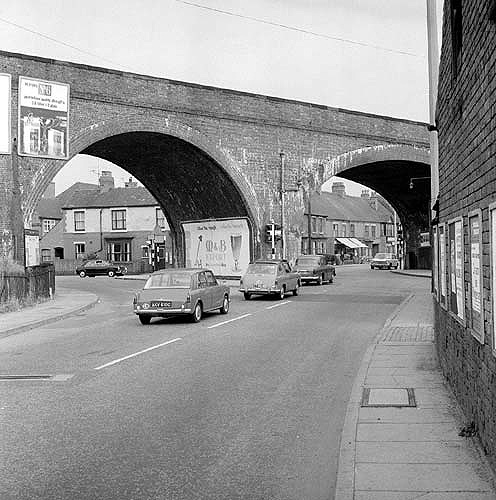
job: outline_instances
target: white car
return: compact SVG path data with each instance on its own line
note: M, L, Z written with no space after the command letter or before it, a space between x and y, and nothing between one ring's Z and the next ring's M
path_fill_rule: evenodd
M398 269L399 265L399 261L395 254L389 253L377 253L373 258L370 263L370 268L373 269L377 268L380 269Z

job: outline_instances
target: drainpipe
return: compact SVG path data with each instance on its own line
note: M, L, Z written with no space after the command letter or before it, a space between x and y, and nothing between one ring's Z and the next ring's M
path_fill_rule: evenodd
M438 84L439 68L439 49L437 27L436 0L426 0L427 12L428 59L429 81L429 126L428 126L430 142L431 184L430 221L436 217L437 213L435 206L439 196L439 171L438 134L436 120L436 111Z
M285 163L285 155L281 150L280 155L280 185L281 207L281 253L282 259L286 259L286 243L285 220L285 210L284 187Z

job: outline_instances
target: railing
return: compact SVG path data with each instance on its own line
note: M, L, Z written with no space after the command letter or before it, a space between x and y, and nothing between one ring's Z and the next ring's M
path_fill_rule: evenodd
M10 301L16 300L20 302L25 302L28 298L35 301L41 298L51 298L55 292L55 270L52 264L45 265L27 268L24 275L12 275L0 273L0 303L6 303Z

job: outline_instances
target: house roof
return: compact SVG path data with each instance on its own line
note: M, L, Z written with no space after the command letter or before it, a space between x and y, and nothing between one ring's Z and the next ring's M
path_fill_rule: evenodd
M92 190L75 191L72 197L63 204L62 208L68 209L77 208L97 208L116 207L139 206L153 206L158 204L154 197L143 187L128 187L124 188L116 188L103 192Z
M332 220L375 222L377 223L390 221L392 214L382 203L378 202L376 211L370 204L370 199L350 196L346 195L342 196L336 193L322 191L319 193L314 193L311 198L311 214L325 216Z
M39 202L36 209L37 216L41 219L54 219L59 220L62 218L62 214L60 205L59 201L55 198L42 198Z

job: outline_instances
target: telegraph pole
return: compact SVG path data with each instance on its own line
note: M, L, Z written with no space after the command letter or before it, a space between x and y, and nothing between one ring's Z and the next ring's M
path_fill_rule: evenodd
M284 188L285 162L285 154L281 150L280 155L280 185L281 207L281 255L282 259L286 259L286 243L285 220L285 211Z

